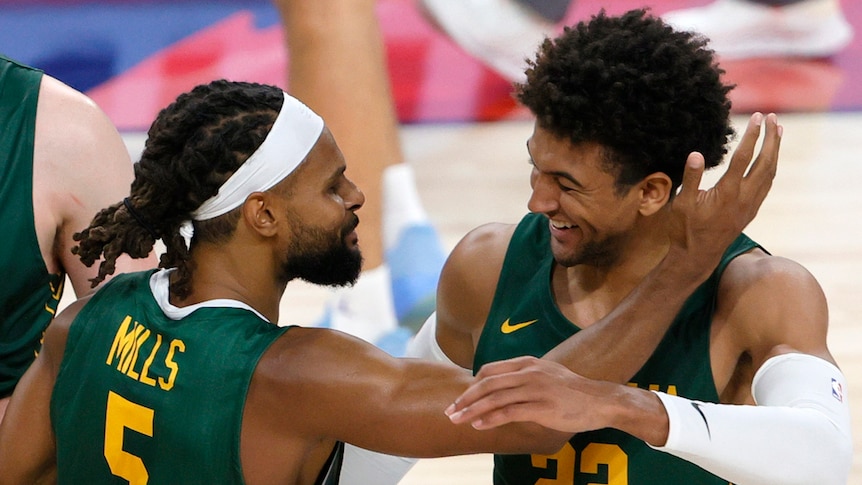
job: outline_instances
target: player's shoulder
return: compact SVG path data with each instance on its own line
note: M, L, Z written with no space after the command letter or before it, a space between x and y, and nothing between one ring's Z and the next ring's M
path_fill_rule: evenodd
M62 215L62 219L75 225L74 231L86 225L97 211L121 198L126 194L133 177L133 168L128 151L118 131L106 114L86 95L51 77L43 76L37 112L34 151L34 180L50 200L54 212ZM100 180L99 190L93 190L93 180Z
M803 326L812 331L819 331L825 328L828 320L825 294L814 276L800 263L784 257L769 255L760 250L755 250L734 258L723 274L719 285L716 314L737 327L737 333L749 335L749 341L782 340L779 336L793 332L801 332Z
M437 305L438 323L441 328L457 327L462 330L481 328L491 304L503 265L509 243L516 226L508 224L493 223L483 225L469 232L456 246L450 254L441 272L437 294Z
M728 327L728 332L718 332L718 339L730 339L735 349L750 354L756 366L763 361L769 351L779 345L788 345L800 351L817 355L827 355L826 338L829 323L828 304L823 290L814 276L800 263L785 257L771 256L758 249L735 258L723 275L720 283L713 325L722 325Z
M55 104L62 104L64 109L80 110L83 112L101 112L101 110L95 102L85 94L57 79L46 74L42 78L40 87L39 99L41 103L46 101Z
M297 326L291 326L273 341L260 359L255 372L259 377L269 380L271 384L278 383L285 385L304 383L310 375L318 375L331 366L341 367L340 362L360 357L370 349L378 350L366 342L349 334L334 329Z
M487 223L470 231L460 240L451 253L450 259L461 262L487 261L499 259L500 265L516 228L516 224L498 223Z
M37 133L42 129L50 135L51 146L56 146L69 152L69 144L79 150L98 150L101 144L115 142L114 138L120 139L119 134L106 113L87 95L50 76L44 75L41 82L37 112ZM37 134L37 144L39 139Z
M481 294L487 291L492 291L503 264L508 247L516 226L511 224L497 223L489 223L475 228L465 235L450 253L442 270L438 287L438 297L441 290L454 285L459 292L465 292L472 291L477 294Z
M721 285L725 290L748 291L759 287L766 288L779 288L783 286L794 286L816 284L816 278L800 263L786 257L771 255L760 249L755 248L749 252L739 255L729 263L721 278Z

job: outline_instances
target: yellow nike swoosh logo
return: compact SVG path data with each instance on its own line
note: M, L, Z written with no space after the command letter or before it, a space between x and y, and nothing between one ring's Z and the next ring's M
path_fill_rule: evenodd
M509 334L526 327L538 321L537 319L523 322L512 325L508 318L501 326L501 330L503 334Z

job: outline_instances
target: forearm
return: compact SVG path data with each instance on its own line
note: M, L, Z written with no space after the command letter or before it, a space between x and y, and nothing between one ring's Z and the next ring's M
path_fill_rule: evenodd
M701 265L672 250L617 307L606 316L568 339L547 353L544 357L561 363L572 370L586 377L621 383L625 383L635 374L654 351L688 297L709 275L714 265Z
M754 390L758 406L703 403L658 393L669 415L669 434L666 443L658 449L691 462L725 479L741 485L782 485L807 484L842 485L846 483L852 459L849 406L843 393L846 383L839 370L825 361L802 354L787 354L765 364L755 380Z

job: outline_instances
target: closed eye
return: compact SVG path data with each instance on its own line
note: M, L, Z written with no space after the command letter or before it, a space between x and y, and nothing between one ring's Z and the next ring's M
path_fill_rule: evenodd
M569 192L578 191L580 187L574 187L570 186L563 182L568 182L568 180L564 178L558 177L557 179L557 183L561 190L565 192Z
M556 182L560 189L562 191L566 192L579 191L584 189L583 185L576 180L569 174L565 172L560 171L558 172L545 172L554 177ZM541 172L541 171L530 154L530 156L527 161L529 165L533 168L534 172ZM529 155L529 140L526 147Z

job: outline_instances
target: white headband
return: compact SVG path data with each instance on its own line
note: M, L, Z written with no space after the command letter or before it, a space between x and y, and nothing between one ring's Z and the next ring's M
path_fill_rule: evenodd
M317 141L323 129L324 123L322 119L304 104L285 92L283 105L270 131L260 146L231 176L219 189L217 194L204 202L199 208L192 212L191 219L200 221L211 219L222 215L242 205L250 194L270 189L294 171L305 158ZM192 223L189 219L181 225L180 232L189 247L193 232Z

